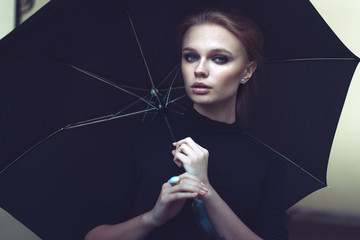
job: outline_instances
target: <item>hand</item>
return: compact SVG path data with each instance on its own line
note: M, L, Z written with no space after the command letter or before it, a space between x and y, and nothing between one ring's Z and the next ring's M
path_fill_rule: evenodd
M199 145L195 142L189 137L172 144L177 148L171 152L174 157L174 161L178 167L183 167L189 173L193 175L198 177L201 181L207 185L209 184L208 177L208 162L209 152L204 148Z
M156 226L160 226L175 216L180 212L186 201L188 199L205 196L208 190L202 182L196 177L188 173L183 173L185 174L180 175L181 180L180 184L173 186L168 182L164 183L162 187L161 192L154 208L149 212L152 225Z

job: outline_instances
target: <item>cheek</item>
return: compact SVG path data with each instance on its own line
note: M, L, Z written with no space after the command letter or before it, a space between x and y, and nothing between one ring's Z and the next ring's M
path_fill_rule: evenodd
M222 83L224 86L233 87L239 86L240 82L241 79L243 75L243 71L242 71L237 68L238 69L230 69L226 71L221 71L217 72L218 79L222 79Z

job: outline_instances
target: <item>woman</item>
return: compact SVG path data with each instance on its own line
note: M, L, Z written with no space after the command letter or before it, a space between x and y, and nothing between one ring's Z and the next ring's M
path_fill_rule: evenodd
M105 220L87 234L86 239L188 239L202 239L195 225L188 200L198 197L204 200L211 221L219 235L227 239L286 239L286 230L284 226L285 212L282 205L285 196L282 178L284 167L281 159L259 146L241 132L238 114L243 117L246 113L246 85L261 62L262 38L256 26L244 16L230 12L212 11L205 11L199 14L188 17L181 26L180 35L182 42L182 73L187 94L194 104L193 108L183 117L172 120L173 127L183 139L174 143L171 151L174 163L170 163L162 139L167 137L157 137L158 147L148 146L146 136L153 136L151 132L158 127L154 125L147 133L136 139L136 146L122 157L134 160L112 168L115 172L108 176L117 176L110 179L110 183L127 181L134 183L124 189L109 188L112 201L124 207L114 207L108 215L116 213L118 222ZM180 174L181 182L176 185L164 180L174 174ZM120 169L136 169L120 174L115 173ZM163 184L159 196L156 191L159 187ZM119 215L128 215L123 219ZM131 210L126 206L131 204Z

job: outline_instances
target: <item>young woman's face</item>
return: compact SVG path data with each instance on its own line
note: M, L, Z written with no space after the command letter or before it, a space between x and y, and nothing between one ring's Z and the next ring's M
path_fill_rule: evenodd
M218 25L210 24L203 24L191 27L186 33L183 38L182 57L182 71L186 92L195 105L216 105L220 104L224 107L235 107L236 97L237 91L242 79L248 80L256 67L256 64L248 60L246 49L238 38L226 29Z

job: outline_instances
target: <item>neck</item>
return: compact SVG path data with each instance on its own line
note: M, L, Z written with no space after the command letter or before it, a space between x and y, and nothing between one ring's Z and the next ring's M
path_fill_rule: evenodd
M215 121L222 122L230 124L234 123L236 121L236 117L235 104L233 106L229 107L225 107L222 105L217 106L209 105L200 105L195 103L194 105L194 109L199 113L204 116L208 117L210 119Z

